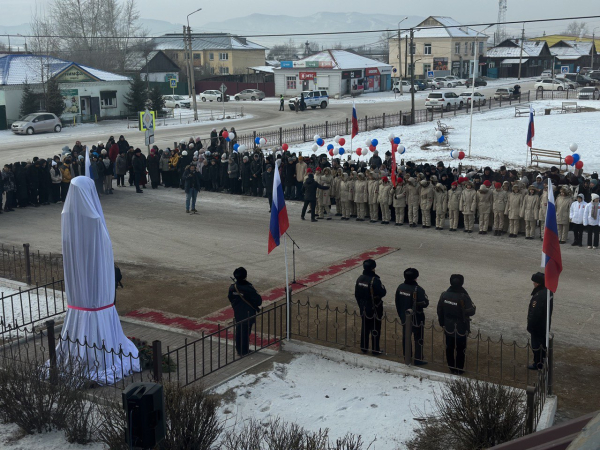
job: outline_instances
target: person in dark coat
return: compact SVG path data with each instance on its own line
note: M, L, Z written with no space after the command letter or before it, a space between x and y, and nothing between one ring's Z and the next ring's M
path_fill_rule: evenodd
M39 173L39 200L40 204L45 205L49 205L50 194L52 187L52 181L49 169L45 159L40 160Z
M439 325L444 328L445 334L447 363L452 374L462 374L464 370L465 357L467 344L467 337L470 332L470 317L475 314L476 308L464 287L464 277L459 274L453 274L450 278L450 286L447 291L443 292L440 297L437 307L437 313Z
M140 187L140 183L145 173L145 162L142 157L142 153L140 149L136 147L132 161L132 170L134 177L134 182L136 189L136 193L143 193L143 191Z
M262 196L262 175L263 171L262 167L262 163L260 159L260 155L258 153L254 153L252 158L251 165L251 188L252 196Z
M152 148L150 152L150 156L148 157L146 162L151 184L152 189L156 189L160 183L160 172L159 167L160 159L156 152L156 148Z
M123 135L121 135L118 140L117 144L119 148L119 154L126 153L129 151L130 146L127 140L126 141Z
M27 172L26 168L27 164L24 162L19 163L15 163L16 168L15 173L16 189L16 193L17 203L20 208L29 206L29 190L28 185Z
M133 186L135 182L135 180L132 162L134 157L135 151L134 149L131 145L128 149L126 154L127 168L129 175L128 180L129 186Z
M545 343L546 339L547 307L548 291L545 285L545 277L544 273L539 272L532 275L531 279L533 282L534 288L531 294L531 299L529 305L527 319L527 330L530 334L531 338L531 346L534 358L534 362L527 367L531 370L542 369L546 353ZM550 291L550 325L553 307L553 295Z
M4 212L10 212L14 211L13 206L15 206L15 198L16 186L14 174L12 165L8 164L5 164L0 175L0 180L3 184L3 190L6 194L6 201L4 205Z
M273 169L271 164L267 164L266 171L262 173L262 182L265 187L267 197L269 204L269 213L271 210L272 204L274 176Z
M191 164L188 168L184 173L182 177L183 184L186 195L186 213L193 212L197 212L195 206L198 193L201 187L200 174L197 172L195 164Z
M315 218L316 204L316 195L317 189L328 190L330 186L323 186L316 182L314 178L314 174L310 173L307 179L304 183L303 187L304 193L304 203L301 214L301 219L305 221L305 215L308 205L312 206L311 207L311 222L318 222Z
M251 163L248 156L244 155L242 160L241 169L241 173L242 191L245 196L251 196Z
M39 192L39 160L36 161L28 165L27 166L28 196L29 194L29 204L36 207L41 206L38 200Z
M294 191L296 184L296 166L297 162L295 157L287 157L287 163L284 167L284 173L285 199L288 200L292 199L296 197Z
M415 346L414 361L415 365L422 365L426 364L423 355L425 315L423 309L428 307L429 303L429 299L423 288L418 285L417 280L419 276L418 270L414 268L409 268L404 271L404 283L400 284L396 290L395 299L396 309L403 325L403 336L402 340L403 344L403 354L405 354L406 345L405 338L406 311L410 308L413 312L412 319L412 332L414 339ZM412 356L412 343L411 345L411 358Z
M240 267L234 270L234 283L229 287L228 298L233 308L236 325L236 330L235 343L237 352L240 356L244 356L249 353L250 335L256 320L255 316L260 310L262 299L254 287L247 280L247 272L245 268Z
M367 353L369 349L369 341L371 341L371 350L374 355L381 354L380 347L381 323L383 315L383 299L387 292L379 277L375 272L376 262L371 259L363 261L363 273L357 280L355 286L355 298L359 306L361 318L361 339L360 347L363 353Z

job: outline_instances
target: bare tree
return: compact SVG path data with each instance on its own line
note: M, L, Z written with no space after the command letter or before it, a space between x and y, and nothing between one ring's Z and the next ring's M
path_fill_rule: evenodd
M571 21L566 28L563 33L567 35L574 36L582 36L584 35L588 32L588 28L586 22L580 21L582 22L575 21Z
M386 31L380 34L380 42L378 46L386 50L389 50L389 42L391 38L397 37L397 34L391 31Z

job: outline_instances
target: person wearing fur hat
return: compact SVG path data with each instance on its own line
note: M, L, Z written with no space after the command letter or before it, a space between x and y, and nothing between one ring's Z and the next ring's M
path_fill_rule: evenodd
M366 354L369 350L369 346L370 342L373 355L381 354L380 348L381 320L383 316L383 299L386 294L386 288L382 283L379 276L375 273L376 263L373 259L368 259L363 262L363 273L357 280L355 286L355 298L359 306L361 318L361 331L360 348Z
M368 184L365 177L364 173L357 173L357 180L354 186L354 202L357 208L357 221L364 221L366 213L366 207L368 200Z
M521 212L521 207L523 202L523 198L520 192L519 184L517 183L513 184L512 191L508 196L508 200L505 209L505 215L507 215L509 220L509 238L515 238L518 236L520 216Z
M414 268L409 268L404 271L404 283L400 284L397 289L395 295L395 305L402 324L403 329L402 334L403 338L402 343L403 355L405 355L406 343L405 341L406 311L412 309L412 330L415 348L414 355L414 365L422 365L426 364L423 354L424 338L424 327L425 317L424 308L429 307L429 299L424 289L418 285L417 281L419 274L418 270ZM411 343L411 358L413 356Z
M340 183L340 199L342 206L342 216L341 220L350 220L350 217L352 209L351 203L352 193L352 187L351 182L349 178L349 174L345 172L342 175L342 179Z
M447 194L448 203L449 221L449 231L456 231L458 226L459 220L460 201L462 192L459 189L457 181L451 183L451 188Z
M396 187L392 189L392 206L394 207L395 217L395 226L402 226L404 222L406 206L406 193L405 184L403 179L399 177L396 181L397 181Z
M567 186L562 186L560 190L560 195L555 200L556 215L557 217L558 235L560 244L565 244L568 238L569 226L569 215L572 202L572 190Z
M539 198L535 186L531 185L528 188L528 195L523 198L520 215L525 220L526 240L534 239L535 234L536 222L539 217Z
M377 222L379 215L379 203L378 203L380 183L379 173L375 171L371 171L367 169L366 173L368 180L367 182L368 186L368 203L369 209L370 223L374 223Z
M538 214L540 225L540 240L544 241L543 240L545 225L546 216L548 204L548 182L547 179L544 183L543 190L540 196L539 210Z
M477 203L476 192L473 187L473 184L470 180L465 183L465 189L462 193L460 199L459 210L463 213L464 221L464 232L472 233L474 225L474 221L475 215L477 208Z
M295 200L302 200L302 187L307 171L307 165L302 156L298 156L298 161L295 166L295 173L296 193Z
M408 221L410 227L416 227L418 220L419 216L420 194L420 186L415 178L411 176L408 179L406 186L406 192L408 211Z
M548 292L545 286L545 277L544 273L538 272L531 276L534 287L529 304L527 319L527 330L530 334L531 338L531 347L534 359L533 363L527 367L531 370L543 369L543 362L546 355L545 346L545 340L547 324L547 306ZM550 291L550 321L553 308L553 295Z
M476 313L476 308L470 297L464 287L464 277L459 274L453 274L450 278L450 286L446 291L441 294L437 307L437 313L439 325L444 328L446 348L446 356L450 372L454 374L462 374L464 370L465 357L467 345L467 337L470 332L470 325L471 317Z
M434 203L433 208L436 214L436 230L443 231L445 220L446 214L448 207L448 195L446 187L443 183L436 183L434 190Z
M504 212L506 208L506 204L508 199L508 193L502 188L502 184L499 182L494 182L494 189L492 192L492 202L493 220L493 224L494 236L501 236L503 232L504 224Z
M236 335L235 340L236 350L239 356L246 356L249 352L250 335L256 320L255 317L260 310L262 303L262 298L258 293L251 283L247 281L247 272L245 268L239 266L233 273L233 284L230 285L228 292L228 298L233 308L236 325Z
M434 192L433 186L430 181L425 179L419 182L420 186L419 193L420 200L419 204L421 212L422 224L422 228L430 228L431 224L431 210L433 206Z
M327 166L322 172L319 183L322 185L331 188L328 190L317 190L317 204L318 219L324 219L327 214L327 220L331 220L331 190L333 186L333 178L331 175L331 169Z
M489 226L489 221L490 215L492 208L492 192L488 188L487 184L492 184L486 180L480 187L478 191L476 196L477 204L477 212L479 219L479 234L486 234Z
M588 245L588 249L597 249L599 245L600 227L600 195L593 193L591 196L591 202L586 207L583 216L584 220L583 224L587 229Z
M382 220L381 224L389 224L391 217L391 212L390 207L392 204L392 185L389 181L388 177L384 176L381 181L382 183L378 189L378 200L379 206L381 210Z

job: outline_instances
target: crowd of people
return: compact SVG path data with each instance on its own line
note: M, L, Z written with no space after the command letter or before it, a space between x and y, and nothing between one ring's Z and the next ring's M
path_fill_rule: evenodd
M242 153L233 150L236 142L223 137L224 128L219 132L213 128L205 149L201 139L192 137L172 149L153 146L148 157L138 148L131 147L124 136L91 146L91 176L95 181L99 195L111 195L114 191L113 178L117 178L116 187L134 186L139 194L149 183L154 190L159 187L180 188L186 192L186 212L195 214L197 196L201 190L267 198L271 206L274 170L279 170L287 201L304 201L302 219L310 206L311 221L330 220L337 216L343 221L354 219L361 222L429 227L443 230L473 232L477 223L479 234L507 235L513 239L523 234L526 239L542 238L548 201L548 179L553 182L559 238L561 243L567 243L569 230L573 232L573 246L583 246L583 232L587 231L587 248L597 248L600 228L599 200L600 186L597 172L586 178L571 172L562 173L556 166L545 172L518 172L502 166L496 171L489 167L478 170L471 168L461 175L456 168L448 168L441 160L435 164L400 161L393 175L391 153L387 151L382 159L376 150L367 161L356 161L313 154L306 156L288 151L266 151L257 147ZM5 194L4 211L12 211L17 207L37 206L64 201L72 178L85 173L85 147L78 140L72 148L65 146L60 154L47 159L35 158L28 162L19 162L4 165L0 188Z

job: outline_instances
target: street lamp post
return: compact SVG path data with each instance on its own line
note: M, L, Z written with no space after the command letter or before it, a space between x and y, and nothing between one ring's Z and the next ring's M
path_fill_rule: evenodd
M193 103L194 115L194 121L198 121L197 103L196 96L195 82L194 71L192 50L192 46L191 29L189 23L189 17L193 14L202 10L202 8L200 8L187 15L187 23L188 45L189 50L188 55L188 60L189 74L191 81L192 99Z
M476 74L478 71L479 58L478 41L478 36L492 26L492 24L483 30L476 32L475 42L474 47L474 55L472 75L472 92L470 106L470 127L469 138L468 157L472 156L471 155L472 139L472 128L473 116L474 102L475 84Z
M596 51L595 46L595 30L599 28L600 28L600 27L595 27L592 31L592 46L591 65L591 69L594 70L594 55Z
M400 95L403 95L402 79L401 60L401 41L400 28L400 24L404 21L408 19L408 16L398 22L398 70L400 83Z

